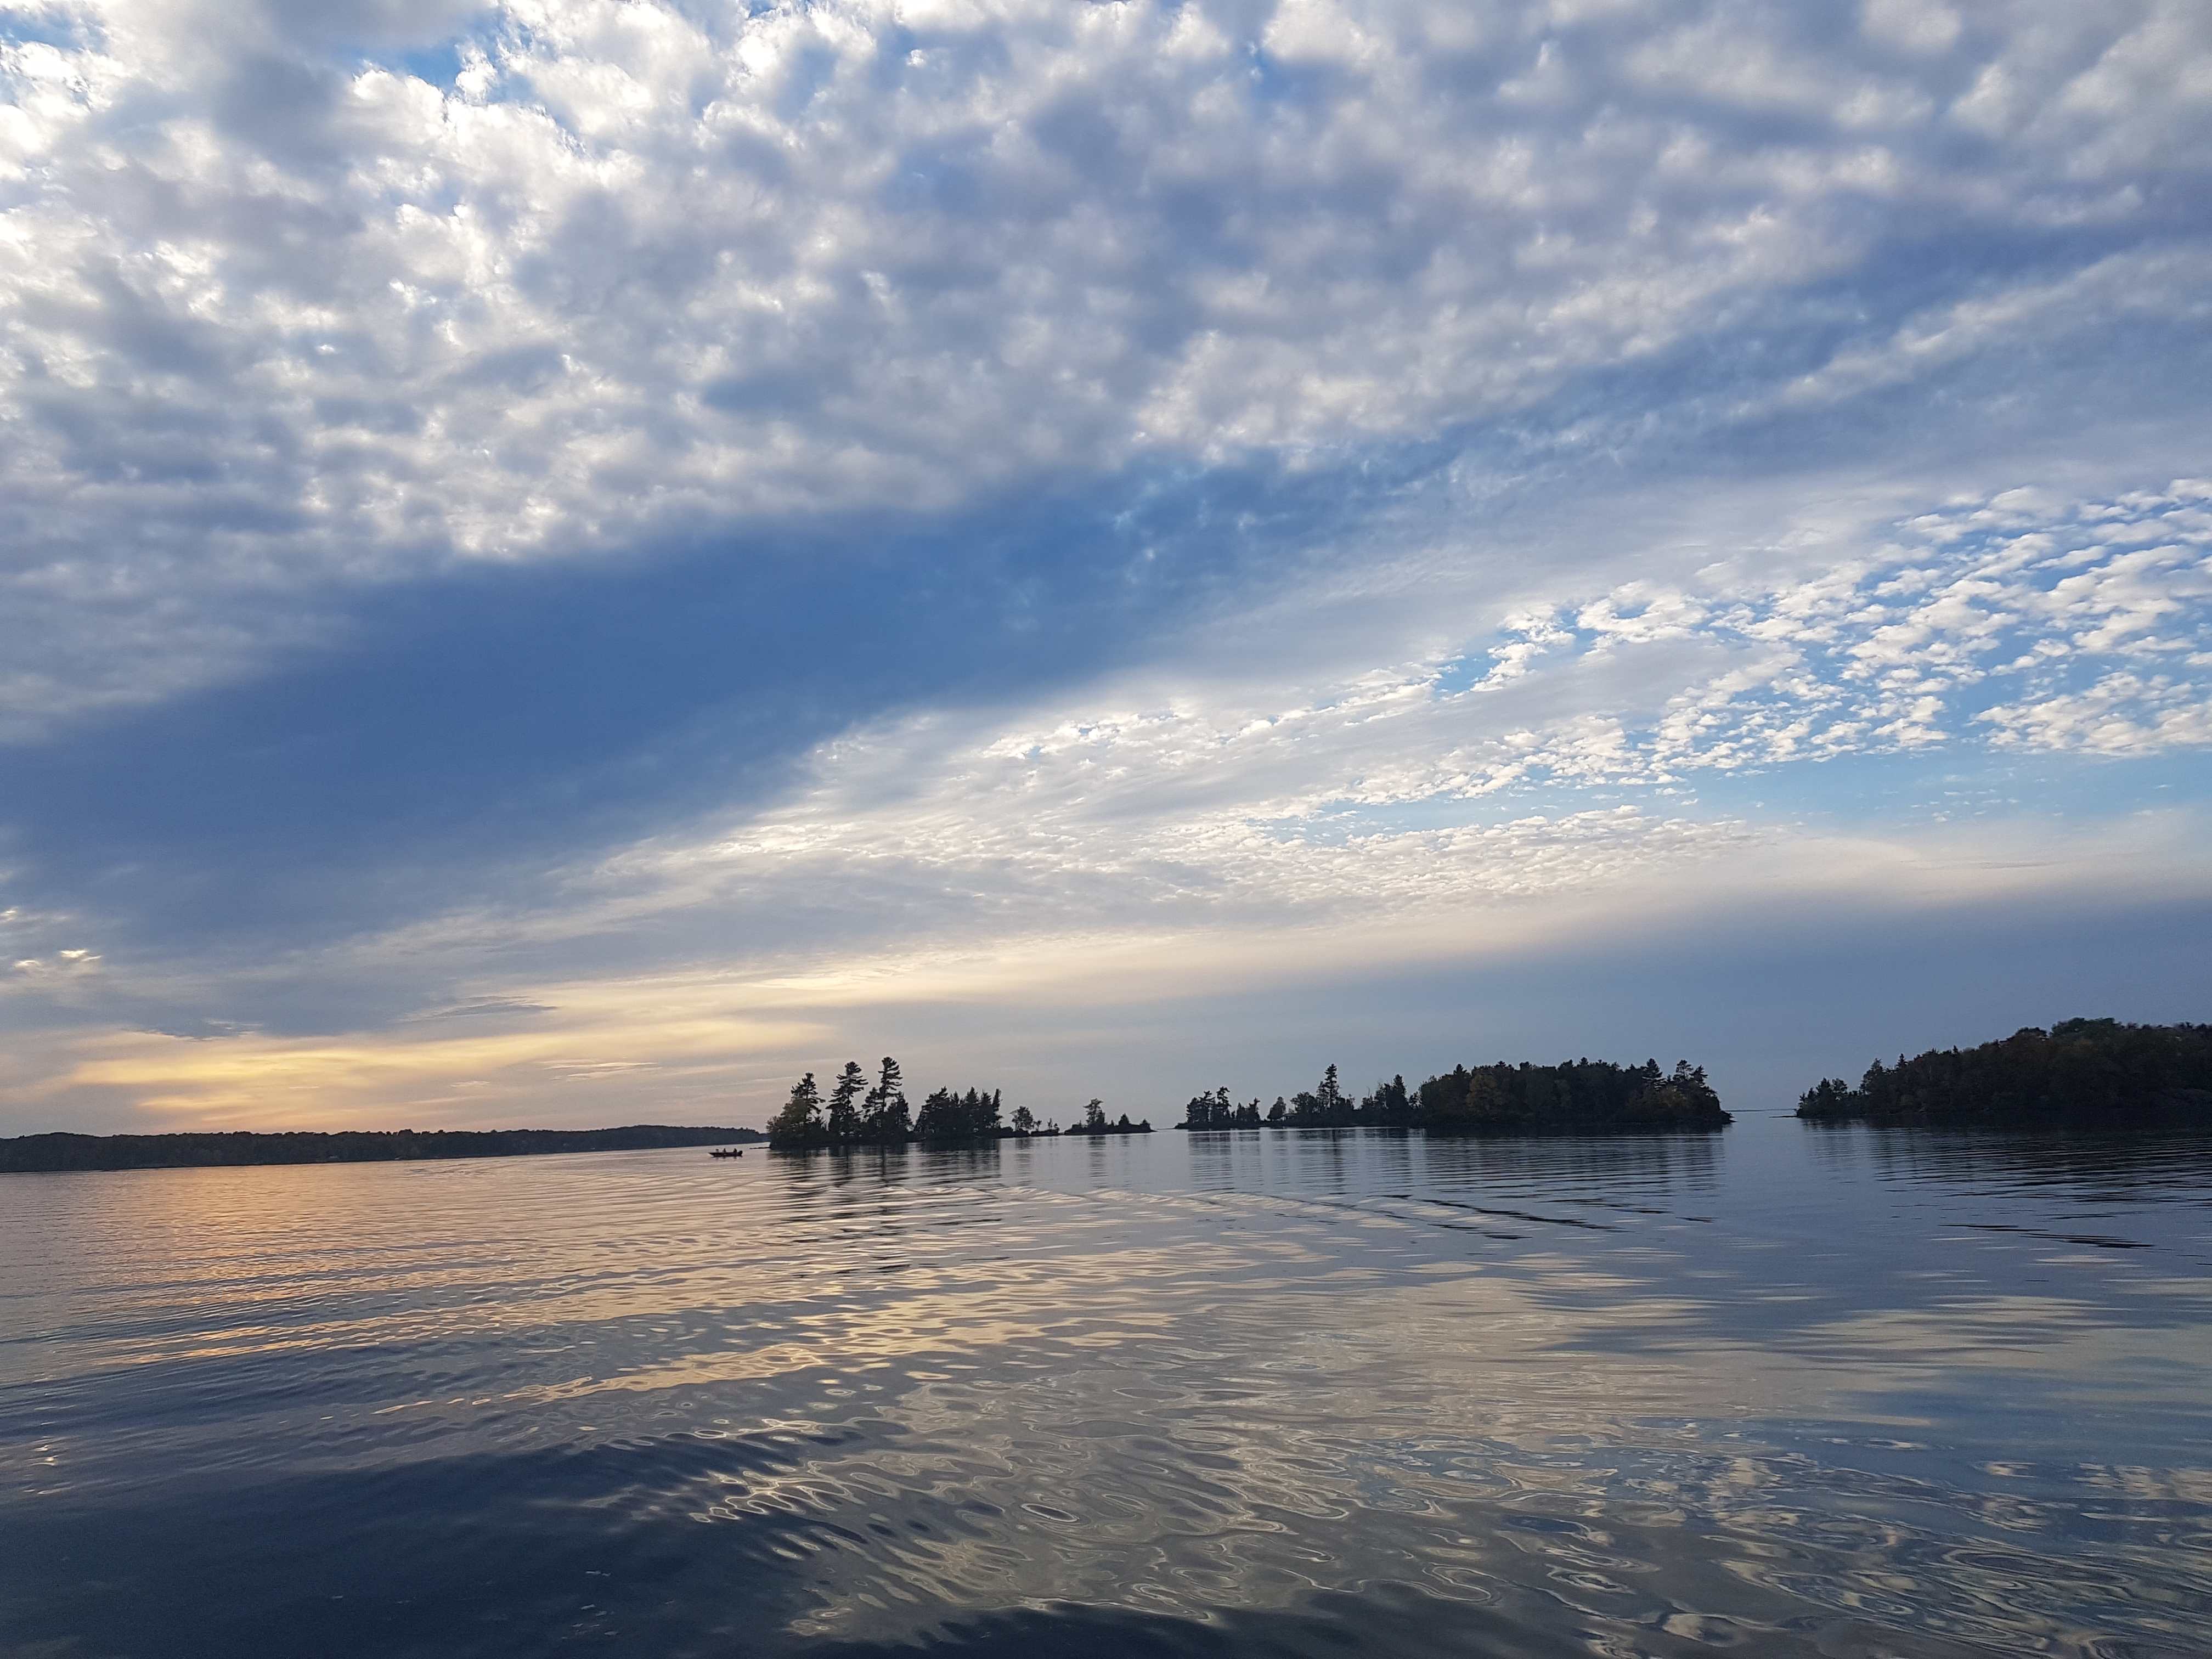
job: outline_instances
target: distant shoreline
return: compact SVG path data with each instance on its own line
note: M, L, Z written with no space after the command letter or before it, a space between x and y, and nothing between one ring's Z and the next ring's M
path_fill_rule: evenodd
M394 1162L543 1155L759 1143L766 1137L758 1130L732 1127L641 1125L589 1130L513 1129L477 1131L213 1132L99 1135L60 1132L0 1139L0 1173L46 1173L158 1169Z

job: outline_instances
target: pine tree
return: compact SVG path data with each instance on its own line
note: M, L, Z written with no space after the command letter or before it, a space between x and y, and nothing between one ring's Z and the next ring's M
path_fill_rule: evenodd
M861 1116L858 1103L866 1086L864 1074L857 1061L848 1061L833 1088L828 1110L828 1135L833 1144L848 1144L858 1139L861 1132Z
M793 1089L787 1104L767 1127L769 1146L781 1149L817 1146L827 1137L821 1116L822 1099L813 1073L809 1072Z
M877 1085L866 1092L861 1115L861 1135L865 1139L882 1143L903 1143L910 1135L909 1106L902 1089L902 1069L893 1057L884 1056Z
M1324 1122L1339 1122L1346 1114L1348 1103L1340 1086L1338 1067L1333 1064L1327 1066L1324 1078L1315 1094L1315 1117Z
M948 1088L939 1088L927 1097L914 1123L915 1137L926 1141L941 1141L964 1138L967 1133L961 1098Z

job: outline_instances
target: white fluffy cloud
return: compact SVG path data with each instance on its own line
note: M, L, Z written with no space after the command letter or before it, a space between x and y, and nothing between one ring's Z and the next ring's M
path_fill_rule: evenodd
M185 0L55 0L6 11L0 76L0 496L8 503L9 708L19 720L203 682L279 641L314 638L324 586L433 570L448 560L619 551L656 536L864 506L951 506L992 489L1131 461L1413 436L1526 407L1583 375L1801 309L1815 361L1744 368L1743 401L1844 396L2030 333L2138 307L2185 312L2203 291L2198 199L2212 128L2212 21L2189 0L1867 7L1856 22L1794 6L1291 1L1271 5L836 3L722 10L644 0L516 0L483 13L441 3L201 5ZM2068 232L2088 251L2057 271L1964 273L1931 310L1850 319L1820 285L1850 276L1886 238L1968 226L2000 240Z
M1636 711L1584 708L1572 736L1526 735L1527 753L1471 765L1461 787L1484 792L1537 774L1668 781L1675 775L1929 747L1972 738L1985 722L2004 746L2142 753L2207 742L2212 695L2212 483L2183 479L2164 489L2068 507L2028 489L1982 504L1922 515L1896 526L1897 537L1808 580L1747 581L1758 567L1722 566L1688 585L1638 581L1591 601L1518 617L1507 641L1486 652L1496 665L1467 697L1507 685L1544 661L1589 670L1643 650L1702 645L1724 659L1639 720Z

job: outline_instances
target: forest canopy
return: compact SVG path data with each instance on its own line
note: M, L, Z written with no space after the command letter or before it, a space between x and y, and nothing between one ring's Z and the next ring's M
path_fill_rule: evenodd
M2187 1124L2212 1121L2212 1026L2130 1024L2110 1018L2074 1018L2048 1029L2031 1027L1970 1049L1930 1050L1889 1066L1875 1060L1855 1089L1841 1079L1824 1079L1801 1097L1796 1115L1802 1119L2004 1127L2033 1123L2092 1127L2161 1120Z

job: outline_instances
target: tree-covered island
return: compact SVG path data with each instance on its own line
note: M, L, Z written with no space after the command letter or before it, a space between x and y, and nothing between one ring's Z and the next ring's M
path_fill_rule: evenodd
M1970 1049L1930 1050L1889 1066L1875 1060L1855 1089L1841 1079L1823 1079L1801 1097L1796 1115L1806 1120L2003 1127L2028 1125L2100 1127L2149 1123L2212 1124L2212 1025L2183 1024L2169 1026L2125 1024L2112 1018L2074 1018L2045 1029L2031 1027Z
M918 1113L908 1104L901 1063L886 1055L872 1082L856 1061L848 1061L825 1097L811 1072L802 1077L765 1133L771 1150L784 1151L906 1144L953 1145L1040 1136L1152 1133L1150 1121L1132 1122L1126 1114L1109 1122L1100 1099L1090 1100L1082 1121L1063 1130L1056 1121L1042 1122L1025 1106L1018 1107L1002 1121L1002 1091L940 1087L926 1097Z
M1334 1065L1316 1087L1262 1109L1259 1098L1238 1104L1225 1088L1192 1097L1176 1128L1189 1131L1370 1127L1446 1133L1522 1133L1548 1130L1712 1129L1731 1122L1701 1068L1681 1061L1668 1073L1654 1060L1626 1066L1583 1060L1552 1066L1496 1064L1471 1070L1463 1065L1411 1091L1399 1075L1357 1099L1342 1089ZM1152 1133L1150 1120L1109 1119L1100 1100L1089 1101L1081 1121L1063 1129L1056 1121L1040 1121L1026 1105L1005 1114L999 1090L939 1088L915 1112L908 1104L899 1062L886 1057L872 1080L856 1062L848 1062L825 1096L811 1073L801 1079L766 1132L771 1149L790 1151L841 1146L970 1143L1041 1136L1097 1136Z
M1224 1088L1191 1098L1180 1129L1208 1131L1278 1127L1375 1127L1464 1133L1571 1130L1718 1128L1732 1121L1701 1068L1682 1060L1668 1073L1654 1060L1635 1066L1583 1059L1553 1066L1499 1062L1471 1069L1462 1065L1410 1091L1400 1074L1356 1099L1341 1088L1337 1067L1330 1065L1316 1089L1277 1099L1263 1111L1258 1098L1237 1104Z

